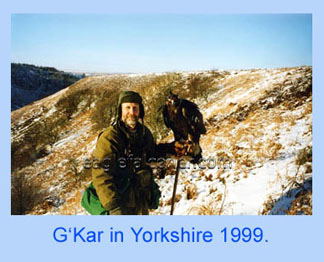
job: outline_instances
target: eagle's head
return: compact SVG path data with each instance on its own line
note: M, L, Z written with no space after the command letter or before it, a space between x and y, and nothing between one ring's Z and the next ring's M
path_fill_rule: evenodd
M179 100L178 95L174 94L170 91L170 93L167 99L166 104L167 106L171 106L175 107L179 105L180 99Z

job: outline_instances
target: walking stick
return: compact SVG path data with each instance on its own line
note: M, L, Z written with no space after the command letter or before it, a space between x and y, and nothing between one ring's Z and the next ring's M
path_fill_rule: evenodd
M180 167L180 159L177 160L176 172L174 184L173 190L172 201L171 206L171 210L170 215L173 215L174 207L175 199L176 195L176 191L178 179Z

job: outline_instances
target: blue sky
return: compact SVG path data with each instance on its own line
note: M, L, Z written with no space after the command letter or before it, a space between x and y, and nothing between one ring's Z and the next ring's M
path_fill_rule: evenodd
M33 64L43 66L53 66L61 70L71 71L104 72L110 73L121 72L147 73L152 72L222 69L233 69L288 67L312 64L312 16L308 14L213 15L133 15L39 14L14 14L11 18L11 58L12 62Z

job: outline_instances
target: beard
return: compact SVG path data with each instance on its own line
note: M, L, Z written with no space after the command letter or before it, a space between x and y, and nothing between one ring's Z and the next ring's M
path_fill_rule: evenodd
M137 116L126 116L125 120L124 118L124 123L128 126L132 128L136 128L135 127L138 121L139 117Z

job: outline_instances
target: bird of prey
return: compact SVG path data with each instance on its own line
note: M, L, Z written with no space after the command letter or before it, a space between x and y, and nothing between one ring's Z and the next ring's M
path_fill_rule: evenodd
M182 145L185 149L187 154L192 157L191 162L194 163L198 163L202 156L202 150L199 144L199 140L201 135L206 133L206 129L203 121L203 117L196 104L188 100L179 98L178 95L174 94L171 91L163 108L163 116L165 125L172 130L174 135L174 139L177 145Z

